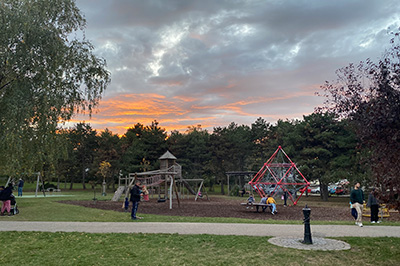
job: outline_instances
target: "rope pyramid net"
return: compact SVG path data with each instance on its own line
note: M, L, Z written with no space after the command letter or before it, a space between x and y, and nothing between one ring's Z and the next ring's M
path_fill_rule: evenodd
M279 146L272 156L265 163L249 183L253 188L261 197L264 197L270 193L274 197L279 194L281 195L286 192L289 199L296 205L298 201L308 188L310 184L299 170L296 165L283 150L281 146Z

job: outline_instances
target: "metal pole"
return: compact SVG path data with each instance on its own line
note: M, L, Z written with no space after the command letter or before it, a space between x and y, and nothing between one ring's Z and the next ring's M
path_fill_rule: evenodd
M312 241L310 223L310 215L311 209L307 207L307 204L304 209L303 207L304 223L305 227L304 228L304 240L301 242L304 244L313 244Z

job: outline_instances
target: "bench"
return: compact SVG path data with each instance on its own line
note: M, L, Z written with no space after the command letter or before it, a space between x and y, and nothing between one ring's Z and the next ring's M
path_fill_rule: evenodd
M259 208L262 207L264 212L267 207L269 207L272 211L272 205L270 204L258 203L254 202L252 203L241 203L242 206L251 207L255 206L256 207L256 211L259 212Z

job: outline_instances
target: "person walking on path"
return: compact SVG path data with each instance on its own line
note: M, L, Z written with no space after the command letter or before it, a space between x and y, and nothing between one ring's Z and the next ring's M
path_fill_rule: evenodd
M368 197L368 200L366 206L370 208L371 212L371 223L380 223L378 215L379 211L379 202L376 197L376 192L375 188L373 188Z
M18 184L18 196L21 197L22 197L22 193L24 184L24 182L22 178L20 178Z
M357 213L357 218L355 224L361 227L363 227L362 220L363 205L364 197L363 191L360 187L360 183L358 182L357 182L354 187L350 194L350 201L353 207L356 209Z
M142 219L141 217L137 217L136 215L138 207L141 197L143 194L140 186L141 184L142 183L138 180L136 180L135 184L131 190L130 193L130 200L133 204L132 206L131 219L134 220L138 219Z

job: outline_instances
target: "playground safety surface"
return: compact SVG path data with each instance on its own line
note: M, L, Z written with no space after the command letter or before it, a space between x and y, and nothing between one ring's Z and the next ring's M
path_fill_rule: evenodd
M303 221L303 207L300 202L297 206L285 207L278 203L278 214L272 215L267 208L266 212L256 212L256 208L250 209L240 205L241 201L235 200L231 200L218 197L214 197L209 201L203 198L196 201L193 199L181 199L181 203L179 208L176 200L173 201L173 208L169 210L169 201L158 203L156 199L152 199L148 202L141 202L138 211L139 214L150 214L174 216L205 217L225 217L242 218L260 220L292 220ZM313 220L324 221L355 221L351 215L349 207L337 207L339 206L327 207L309 206L311 209L311 223ZM102 201L69 201L65 200L59 202L93 208L123 212L122 202ZM400 214L394 211L389 218L384 218L384 221L400 221ZM363 216L363 221L365 225L369 223L369 218ZM246 200L244 198L242 202Z

